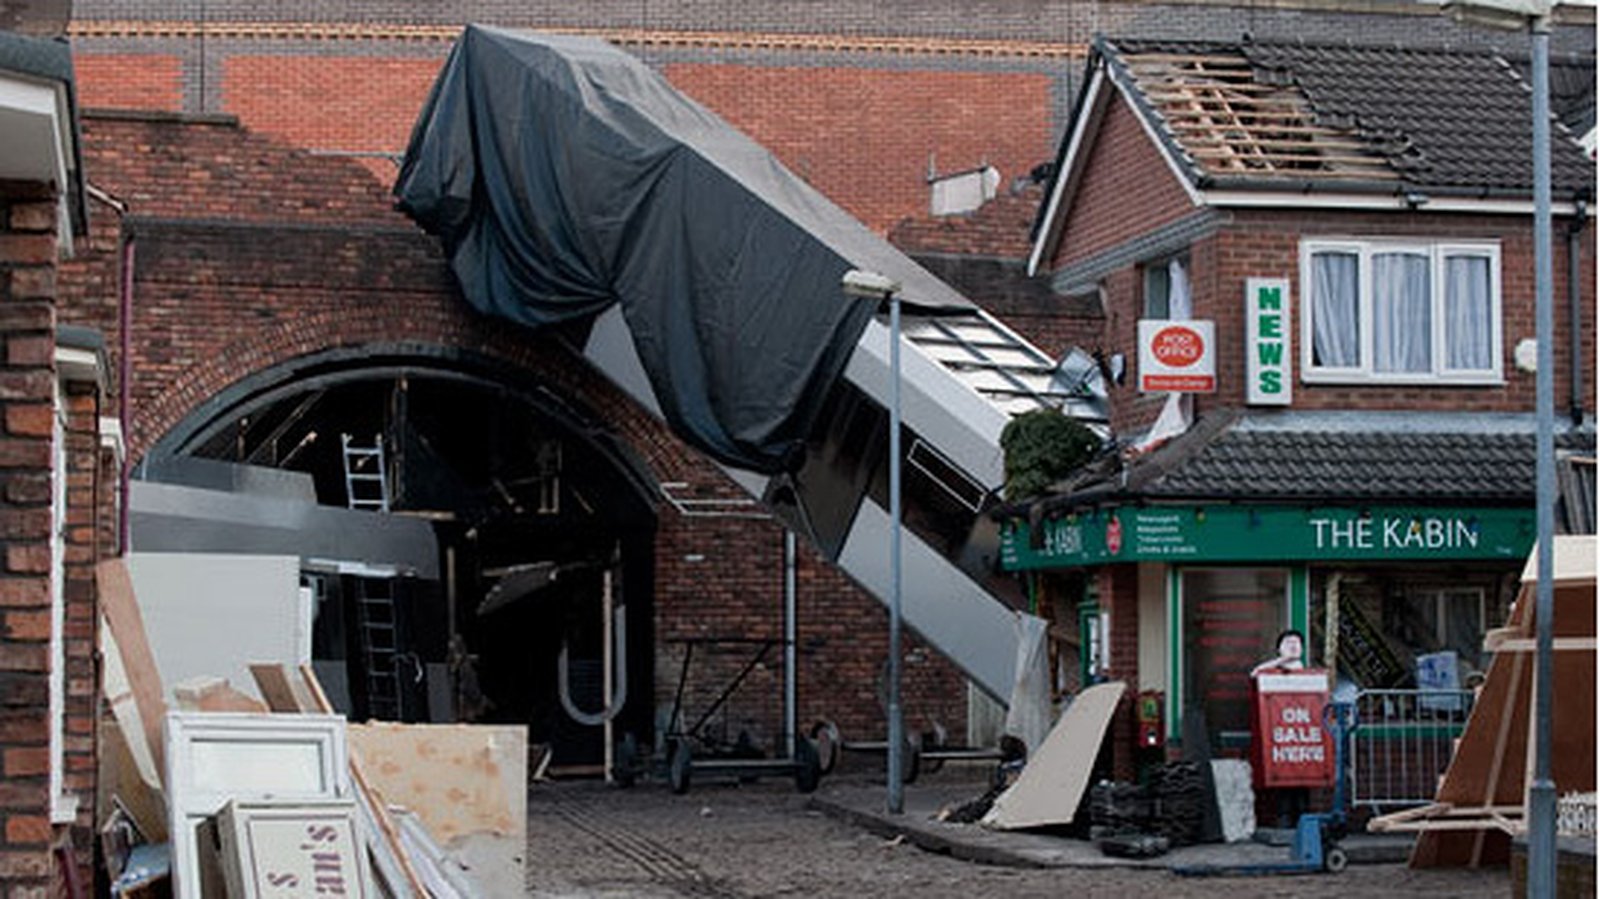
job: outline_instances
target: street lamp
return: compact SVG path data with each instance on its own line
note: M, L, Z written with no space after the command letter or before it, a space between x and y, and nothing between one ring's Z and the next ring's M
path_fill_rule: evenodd
M1445 8L1460 20L1518 30L1529 28L1532 44L1534 243L1536 303L1536 469L1537 577L1535 599L1536 645L1535 682L1535 765L1529 790L1527 896L1544 898L1554 895L1556 798L1551 766L1553 662L1553 533L1554 529L1553 366L1554 337L1552 290L1550 126L1548 53L1553 0L1448 0Z
M877 305L887 301L890 314L889 497L891 524L891 581L889 603L889 641L887 699L887 811L891 814L902 814L904 805L902 770L904 746L900 693L901 679L901 606L902 584L901 545L901 457L900 446L901 416L900 317L899 283L885 275L871 271L852 269L843 274L841 285L845 295L874 301Z

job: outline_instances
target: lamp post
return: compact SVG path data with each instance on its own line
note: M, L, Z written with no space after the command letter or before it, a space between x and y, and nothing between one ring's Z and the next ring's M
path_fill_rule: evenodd
M1519 30L1526 27L1531 35L1532 122L1536 355L1536 522L1537 528L1535 614L1536 625L1534 767L1528 794L1528 845L1527 896L1544 898L1555 895L1556 798L1551 766L1553 663L1553 549L1555 482L1553 435L1554 401L1551 218L1551 153L1548 56L1553 0L1448 0L1445 7L1460 20Z
M901 708L901 607L902 585L901 457L900 446L901 415L900 316L899 283L881 273L852 269L842 277L842 289L846 295L888 304L890 316L889 487L889 509L891 521L888 673L887 678L887 812L901 815L904 806L903 785L903 762L904 744Z

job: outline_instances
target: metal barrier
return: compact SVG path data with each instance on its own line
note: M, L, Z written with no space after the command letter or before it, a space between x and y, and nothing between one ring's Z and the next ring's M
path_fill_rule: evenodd
M1356 695L1354 727L1348 733L1347 755L1350 767L1352 805L1377 808L1424 804L1432 801L1470 713L1474 696L1473 690L1394 690L1364 690Z

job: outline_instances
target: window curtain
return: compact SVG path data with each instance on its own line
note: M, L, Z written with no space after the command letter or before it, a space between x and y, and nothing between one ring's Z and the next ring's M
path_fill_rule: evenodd
M1320 367L1349 368L1359 366L1358 289L1358 257L1351 253L1317 253L1312 256L1311 310L1314 364Z
M1192 304L1189 283L1183 263L1180 259L1174 258L1168 263L1169 286L1168 319L1181 321L1192 318Z
M1492 323L1490 286L1490 260L1481 256L1448 256L1445 260L1446 367L1453 370L1486 370L1492 368Z
M1406 253L1382 253L1373 255L1372 272L1372 296L1374 371L1382 373L1427 373L1432 371L1431 354L1431 289L1430 264L1428 256Z

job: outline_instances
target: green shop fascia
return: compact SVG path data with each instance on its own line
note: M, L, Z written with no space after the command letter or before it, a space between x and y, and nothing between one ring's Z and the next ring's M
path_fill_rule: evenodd
M1310 606L1308 566L1318 563L1491 561L1519 562L1527 556L1537 535L1533 508L1503 507L1341 505L1214 504L1127 505L1079 510L1040 520L1035 526L1021 518L1009 519L1001 525L1001 564L1004 571L1023 572L1141 562L1165 563L1169 566L1169 641L1180 643L1176 589L1177 569L1184 565L1275 564L1289 569L1288 625L1306 632ZM1166 712L1169 737L1176 737L1178 696L1170 696Z

